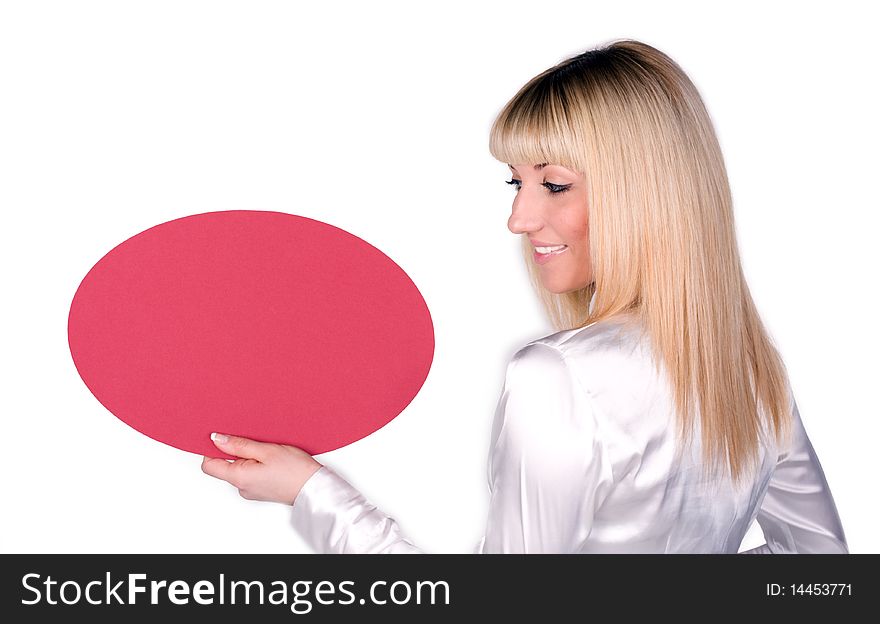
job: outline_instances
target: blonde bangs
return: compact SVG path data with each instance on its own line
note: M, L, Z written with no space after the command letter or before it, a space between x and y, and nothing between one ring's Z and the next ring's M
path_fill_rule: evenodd
M584 160L584 120L571 118L580 107L568 105L569 97L564 91L564 85L552 79L552 75L545 72L525 85L507 104L498 115L490 131L489 150L493 157L503 163L518 164L533 164L546 163L557 164L581 173L588 169Z

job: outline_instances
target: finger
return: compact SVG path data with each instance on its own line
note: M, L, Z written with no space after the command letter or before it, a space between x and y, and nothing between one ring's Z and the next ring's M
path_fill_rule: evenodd
M234 468L232 464L226 460L221 458L215 458L203 457L202 467L203 472L213 477L232 483L234 479Z
M253 459L263 462L266 458L272 445L241 437L218 433L212 433L211 438L215 445L221 450L231 455L238 457Z

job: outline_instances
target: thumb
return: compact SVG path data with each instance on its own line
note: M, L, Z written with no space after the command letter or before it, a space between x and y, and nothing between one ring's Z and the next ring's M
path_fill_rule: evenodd
M231 455L243 458L252 459L263 462L267 454L266 448L270 445L243 437L213 432L211 438L215 445L221 450Z

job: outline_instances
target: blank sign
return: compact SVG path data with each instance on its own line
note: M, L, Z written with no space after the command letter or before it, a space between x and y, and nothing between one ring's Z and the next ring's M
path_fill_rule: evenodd
M73 297L68 320L69 347L77 370L90 391L107 410L142 434L182 450L214 457L227 457L210 442L210 433L215 431L299 447L313 455L333 450L369 435L399 415L419 392L430 370L434 351L433 326L429 310L417 287L401 267L374 246L339 228L310 218L279 212L239 210L197 214L162 223L127 239L104 255L85 276Z

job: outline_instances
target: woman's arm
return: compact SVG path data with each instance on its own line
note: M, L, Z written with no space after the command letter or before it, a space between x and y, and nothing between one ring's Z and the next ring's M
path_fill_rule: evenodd
M791 447L779 455L778 462L757 515L757 520L763 531L767 542L759 547L744 551L739 554L848 553L848 548L839 516L822 468L801 420L796 402L792 398L793 412L793 425Z
M527 345L516 353L507 367L503 391L497 407L493 426L489 468L490 503L485 533L478 552L495 553L576 553L591 533L595 513L607 495L613 482L611 466L600 437L596 408L591 397L573 374L562 352L553 346L538 342Z
M397 522L370 503L362 494L328 466L324 465L315 472L304 485L293 504L291 520L293 526L314 552L322 553L345 554L417 554L424 552L403 536Z
M591 531L593 516L612 482L611 469L601 443L592 399L572 374L561 351L543 343L531 343L516 353L507 367L503 389L494 416L488 465L490 500L485 532L471 553L576 553ZM368 501L359 491L329 467L321 465L300 449L230 437L228 443L215 442L222 451L245 458L231 464L221 459L206 459L202 469L235 485L246 498L292 503L291 523L314 552L339 554L424 553L403 535L397 522Z
M218 458L203 458L202 468L205 473L233 484L243 498L293 505L292 523L314 551L324 553L383 553L422 552L401 536L397 523L370 504L359 492L328 467L321 464L305 451L294 446L264 443L237 436L211 434L215 445L224 452L239 458L231 462Z
M560 350L541 343L533 343L518 351L508 365L502 392L494 416L488 465L490 500L484 535L470 552L475 553L575 553L590 533L594 512L605 496L612 474L599 439L592 400L572 374ZM403 535L397 522L370 503L359 491L325 465L306 482L293 505L292 524L314 551L324 553L424 553Z

